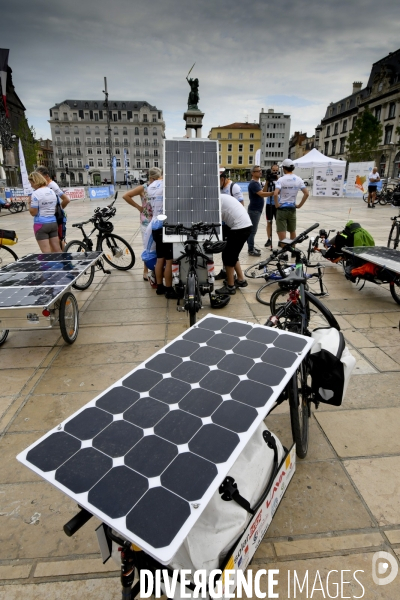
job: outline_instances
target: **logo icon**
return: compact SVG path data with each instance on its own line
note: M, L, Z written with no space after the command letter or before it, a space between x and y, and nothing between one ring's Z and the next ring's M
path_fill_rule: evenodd
M383 551L379 551L373 555L372 564L372 577L375 584L380 585L387 585L391 583L396 577L398 573L398 566L397 561L392 555L388 553Z

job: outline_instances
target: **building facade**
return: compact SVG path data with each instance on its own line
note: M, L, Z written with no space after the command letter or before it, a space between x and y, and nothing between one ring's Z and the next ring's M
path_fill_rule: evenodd
M288 158L289 154L290 124L290 115L285 115L282 113L275 113L274 109L269 109L265 113L263 107L259 116L259 122L261 134L261 166L266 169L270 168L273 164L282 162L286 158Z
M51 176L55 176L54 166L53 151L53 145L52 140L48 139L43 140L41 137L37 142L38 146L37 155L37 166L45 166L50 172Z
M209 132L208 139L218 140L219 160L219 164L225 167L231 172L231 176L235 178L250 179L250 170L255 163L256 152L260 149L260 128L258 124L242 123L236 122L229 125L214 127Z
M307 154L310 150L314 148L315 140L315 136L308 137L306 133L299 132L295 132L291 137L289 141L289 147L288 156L291 160L295 160L300 158Z
M366 87L363 87L361 82L354 82L352 93L348 96L328 106L325 116L315 131L319 130L319 140L318 149L326 155L345 160L347 159L346 143L348 134L353 128L358 115L368 106L374 115L382 124L383 132L381 142L375 156L375 162L381 176L396 177L400 176L400 168L399 135L396 131L400 124L400 49L373 64Z
M7 186L14 187L19 186L21 181L19 162L18 142L17 135L21 121L25 118L25 107L15 91L12 78L12 70L8 65L7 69L6 90L6 98L9 115L9 122L13 136L13 140L11 149L2 148L0 155L1 166L0 173L0 179L5 180ZM0 98L0 111L4 114L0 117L5 119L4 112L3 100Z
M136 172L147 173L149 168L156 166L163 168L163 140L165 136L165 124L161 110L145 101L109 101L108 107L111 124L111 148L108 137L107 114L102 100L66 100L50 108L50 122L54 154L54 164L56 179L72 185L89 183L98 184L104 180L111 181L110 166L115 155L117 168L117 182L122 183L125 179L125 154L127 159L127 167L132 177Z

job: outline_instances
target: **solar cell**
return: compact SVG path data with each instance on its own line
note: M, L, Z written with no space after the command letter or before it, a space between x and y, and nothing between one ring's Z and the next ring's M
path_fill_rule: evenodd
M207 317L173 341L18 456L19 460L74 499L82 506L164 564L168 564L218 487L311 346L312 339L231 319Z
M358 247L350 248L346 247L342 250L347 254L352 255L377 265L388 269L396 273L400 274L400 251L385 247L375 246L377 247Z

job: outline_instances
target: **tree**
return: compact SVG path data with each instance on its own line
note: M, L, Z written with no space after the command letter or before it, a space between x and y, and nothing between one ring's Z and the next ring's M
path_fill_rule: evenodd
M347 141L347 149L348 159L352 162L361 162L375 159L375 156L378 151L378 147L381 142L383 130L380 122L375 118L367 106L366 109L358 116L353 129L349 135Z
M29 173L33 171L37 162L37 152L39 148L39 143L35 139L36 133L34 127L29 125L27 120L24 115L20 120L16 134L21 141L22 146L24 154L27 171Z

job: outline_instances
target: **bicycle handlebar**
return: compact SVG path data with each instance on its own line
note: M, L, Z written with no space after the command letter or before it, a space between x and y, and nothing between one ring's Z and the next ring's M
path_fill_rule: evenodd
M72 227L80 227L93 221L91 220L93 219L89 219L89 220L84 222L73 224L72 223Z
M187 233L189 234L199 232L207 233L209 231L217 227L219 227L222 225L219 223L205 223L201 222L193 224L191 227L185 227L182 223L176 224L169 224L166 220L163 224L163 228L175 229L177 235Z

